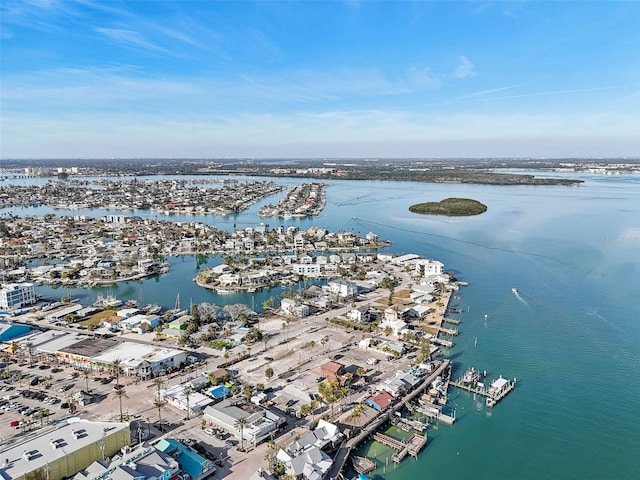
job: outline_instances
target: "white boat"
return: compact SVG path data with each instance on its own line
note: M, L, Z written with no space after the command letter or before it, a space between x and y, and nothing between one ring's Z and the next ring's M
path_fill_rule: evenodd
M514 294L518 294L518 290L514 287L513 289L512 287L512 291Z

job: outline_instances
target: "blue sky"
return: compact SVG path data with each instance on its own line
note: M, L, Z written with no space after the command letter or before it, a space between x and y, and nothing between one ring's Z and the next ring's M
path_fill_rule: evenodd
M640 2L447 1L443 2L360 1L300 2L131 1L95 0L3 0L0 6L0 82L1 158L220 157L593 157L640 156Z

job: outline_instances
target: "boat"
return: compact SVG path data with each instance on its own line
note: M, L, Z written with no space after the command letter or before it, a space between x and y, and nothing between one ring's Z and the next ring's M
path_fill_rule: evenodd
M365 457L357 456L352 457L352 463L354 468L357 473L361 474L365 474L370 472L375 469L376 465L375 462Z
M517 287L516 289L515 287L511 289L513 293L517 295L518 293Z
M147 304L142 310L147 314L151 315L159 313L161 311L161 307L159 305L155 304Z
M108 294L107 296L103 296L99 293L96 299L92 306L105 308L112 307L116 307L120 306L124 303L112 294Z

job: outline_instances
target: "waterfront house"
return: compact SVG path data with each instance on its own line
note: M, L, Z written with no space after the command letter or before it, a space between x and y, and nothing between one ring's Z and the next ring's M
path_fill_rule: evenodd
M369 406L380 412L385 410L393 404L394 398L388 391L382 391L377 394L370 397L365 400L364 403Z
M417 259L414 264L414 270L415 274L420 276L441 275L444 273L444 264L436 260L426 259Z
M287 298L283 298L281 302L281 310L284 315L289 315L302 318L308 316L310 311L309 306L298 302L292 299Z
M284 449L278 451L276 458L284 464L287 473L297 479L318 480L325 478L333 463L330 456L321 449L329 445L334 446L343 439L343 435L335 425L322 420L320 420L315 430L307 433Z
M357 286L353 283L343 279L339 278L337 279L333 279L328 282L327 287L330 292L342 298L348 298L353 296L357 294Z
M322 266L319 264L292 264L292 272L299 275L310 276L317 276L321 275L322 271Z

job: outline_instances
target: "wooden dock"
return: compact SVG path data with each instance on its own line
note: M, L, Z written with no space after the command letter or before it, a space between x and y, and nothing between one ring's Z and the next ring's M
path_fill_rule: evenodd
M453 325L458 325L460 324L460 320L452 318L445 317L443 321L446 323L455 324Z
M369 458L358 456L354 456L352 459L352 463L355 471L360 474L366 474L370 472L375 469L376 465L374 461L370 460Z
M486 407L493 407L509 393L515 388L516 380L509 381L500 377L499 379L494 381L489 387L483 386L480 387L476 384L469 384L459 381L450 381L449 383L458 388L479 395L486 397Z
M420 401L420 405L411 406L413 407L411 408L420 414L424 415L429 418L443 423L449 425L453 425L455 421L455 416L456 415L452 416L442 413L442 406Z
M396 452L392 457L393 462L397 463L401 462L408 454L416 458L421 449L427 444L427 436L414 433L404 442L403 442L380 432L376 432L372 438L377 441L396 450Z
M457 336L459 332L458 331L457 329L444 327L440 327L439 330L440 333L442 333L453 336Z

